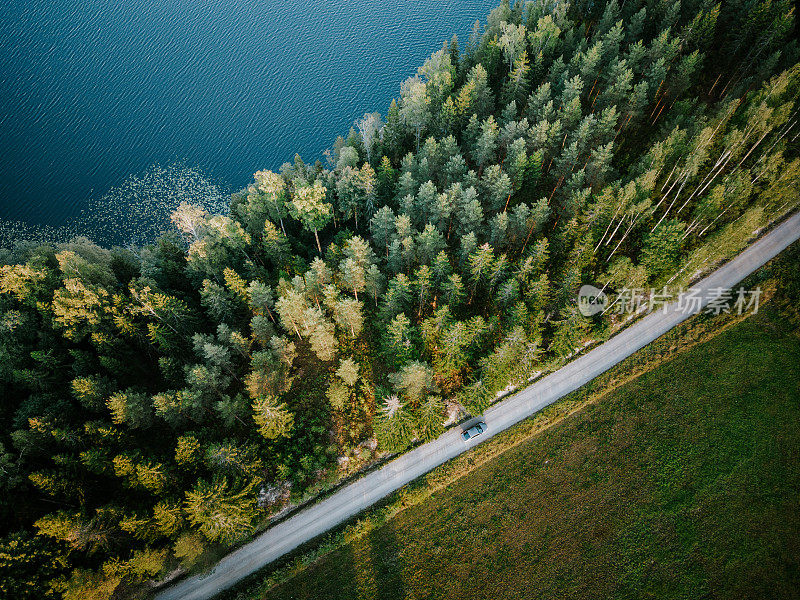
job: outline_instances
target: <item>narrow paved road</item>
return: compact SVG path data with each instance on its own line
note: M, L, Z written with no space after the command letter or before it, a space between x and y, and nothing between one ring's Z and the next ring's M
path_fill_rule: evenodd
M206 600L283 555L355 515L404 485L460 454L470 447L461 440L459 428L453 428L440 437L413 450L276 525L221 560L211 572L185 579L157 594L155 600ZM654 340L689 317L691 313L678 310L672 303L664 310L649 314L608 341L523 390L489 408L484 415L489 430L474 442L480 443L540 410L581 386ZM733 287L800 237L800 212L748 248L736 258L693 286L705 291ZM703 307L712 299L704 292Z

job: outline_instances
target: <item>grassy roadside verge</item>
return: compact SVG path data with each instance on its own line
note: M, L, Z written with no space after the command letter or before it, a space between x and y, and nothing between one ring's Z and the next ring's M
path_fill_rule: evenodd
M248 599L265 597L270 589L281 586L277 597L293 597L292 582L305 579L320 567L314 563L325 556L332 555L319 564L335 562L337 556L348 548L353 549L393 524L391 520L402 521L408 520L403 511L411 512L432 496L450 487L455 487L463 476L491 463L492 459L521 445L558 426L568 417L585 409L642 374L686 351L709 340L741 320L727 315L712 317L701 315L691 319L584 387L545 410L477 448L473 451L437 469L388 498L385 502L349 524L306 545L291 555L261 571L222 597L227 598ZM763 279L769 276L769 269L764 269L752 278L765 288L770 286Z

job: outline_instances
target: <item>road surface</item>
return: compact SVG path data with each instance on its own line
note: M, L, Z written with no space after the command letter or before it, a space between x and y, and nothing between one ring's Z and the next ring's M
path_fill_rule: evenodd
M670 303L666 309L649 314L599 346L525 389L487 409L483 416L489 430L468 444L462 442L460 427L452 428L436 439L398 457L379 469L342 488L327 498L302 510L259 535L255 539L223 558L211 571L184 579L156 594L155 600L206 600L306 542L325 532L367 508L392 492L460 454L477 443L481 443L570 393L659 337L692 315ZM733 260L712 273L694 287L706 291L733 287L800 237L800 212L757 241ZM696 313L714 297L704 292L702 303L694 308Z

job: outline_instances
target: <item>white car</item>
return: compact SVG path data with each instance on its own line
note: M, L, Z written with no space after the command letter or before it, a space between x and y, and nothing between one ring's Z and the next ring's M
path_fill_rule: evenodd
M462 433L462 437L465 443L487 431L487 427L485 422L480 422L465 430Z

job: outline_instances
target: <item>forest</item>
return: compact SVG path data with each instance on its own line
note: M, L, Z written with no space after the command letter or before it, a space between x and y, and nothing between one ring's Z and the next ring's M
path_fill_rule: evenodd
M144 247L102 247L83 237L56 246L22 242L0 251L0 592L3 598L110 599L145 597L157 582L207 565L261 528L282 508L310 497L375 461L432 438L465 415L479 415L504 390L559 367L588 343L604 339L621 323L619 315L581 316L575 296L583 282L606 286L611 296L624 288L654 288L682 283L741 249L755 234L800 206L800 145L797 126L800 78L793 6L786 0L631 0L624 2L522 0L500 3L466 40L447 41L405 82L386 113L367 113L313 165L296 156L277 171L258 171L247 187L232 195L226 215L183 203L171 216L171 229Z

